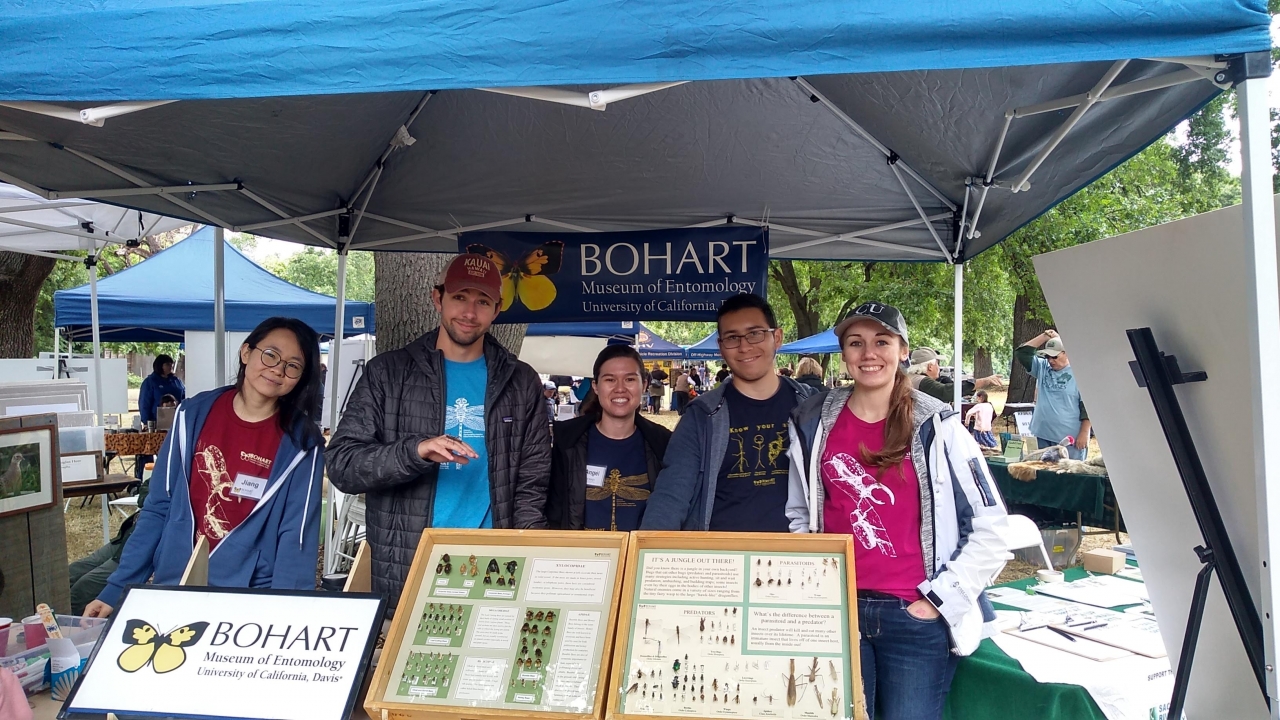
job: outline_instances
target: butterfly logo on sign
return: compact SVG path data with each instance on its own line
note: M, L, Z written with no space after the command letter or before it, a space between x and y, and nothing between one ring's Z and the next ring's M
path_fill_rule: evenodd
M150 624L141 620L134 619L127 621L121 640L128 646L117 659L118 666L126 672L133 673L150 664L154 672L161 674L168 673L182 666L186 660L186 648L198 642L209 625L209 622L197 622L181 626L162 635Z
M552 241L544 243L525 254L518 262L514 262L506 253L481 244L468 245L466 251L487 256L497 267L502 276L502 298L501 311L510 308L517 298L530 312L544 309L554 302L557 292L555 285L548 276L558 273L562 266L564 246L563 241Z

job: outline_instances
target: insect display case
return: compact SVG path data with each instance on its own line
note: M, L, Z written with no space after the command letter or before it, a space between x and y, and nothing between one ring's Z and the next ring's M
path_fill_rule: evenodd
M424 531L364 706L372 718L480 718L543 717L564 720L603 717L605 692L629 539L626 533L519 530L428 530Z
M824 720L866 717L859 664L858 637L852 541L848 535L735 533L633 532L619 619L607 713L608 720L654 720L673 717L777 718L783 720Z

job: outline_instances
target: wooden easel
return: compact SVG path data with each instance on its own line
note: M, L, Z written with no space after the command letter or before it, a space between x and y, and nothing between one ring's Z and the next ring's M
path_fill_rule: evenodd
M342 592L371 592L371 553L367 541L362 540L357 550L345 584Z
M199 587L208 585L208 570L209 546L207 538L201 535L197 542L179 583L180 586L188 586Z

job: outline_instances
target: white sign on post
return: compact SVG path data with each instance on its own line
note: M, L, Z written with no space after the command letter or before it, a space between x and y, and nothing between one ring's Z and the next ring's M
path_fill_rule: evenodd
M85 670L65 704L64 717L107 714L150 714L168 717L259 718L278 720L345 720L354 708L383 615L385 601L378 595L299 591L141 586L130 588L114 613Z

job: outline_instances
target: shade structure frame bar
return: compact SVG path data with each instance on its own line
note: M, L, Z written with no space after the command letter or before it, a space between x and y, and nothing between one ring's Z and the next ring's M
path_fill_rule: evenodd
M227 183L196 185L156 186L143 186L132 188L116 188L92 190L51 191L47 194L50 200L74 199L96 199L100 198L141 196L196 192L211 192L233 190L239 190L243 187L237 182Z
M0 131L0 141L36 142L34 138L27 137L17 133L6 131Z
M48 199L49 191L10 174L0 171L0 181L13 185L38 196L44 199Z
M1120 60L1113 63L1090 91L1085 101L1076 106L1071 115L1050 135L1041 149L1013 183L1015 193L1030 189L1029 179L1089 110L1093 107L1119 74L1128 64L1129 60Z
M153 186L130 173L107 161L90 154L61 145L62 149L114 175L143 188L149 188ZM169 193L159 193L158 196L204 219L208 222L222 228L230 227L231 224L212 215Z
M605 112L609 103L615 103L685 84L688 81L670 81L664 82L631 84L586 92L574 91L548 86L503 87L493 88L475 88L478 90L491 93L561 104Z
M84 258L43 251L12 247L4 245L2 240L0 240L0 252L10 252L30 255L64 261L78 262L82 262Z
M891 160L889 165L930 234L946 259L948 263L955 262L946 245L937 232L933 224L906 182L901 171L898 167L898 163Z
M366 173L362 181L347 203L345 208L349 211L356 200L362 195L374 176L375 172L381 172L382 167L396 149L404 147L404 145L396 142L402 128L407 133L409 129L430 100L438 92L433 90L425 93L403 123L397 129L387 142L387 146Z
M962 411L963 394L962 390L963 342L964 278L964 264L961 260L954 263L953 352L952 362L953 384L953 410L958 413Z
M528 221L550 226L579 232L592 233L603 232L598 229L566 222L554 220L531 214L528 217Z
M70 199L61 201L14 206L0 207L0 215L28 212L61 209L77 207L91 207L95 204L90 201L82 199Z
M774 256L774 250L781 252L801 249L831 242L848 242L886 249L909 252L935 258L940 254L936 251L874 240L864 237L872 234L919 225L924 221L919 218L911 219L836 235L831 235L788 245L780 248L771 248L770 255ZM931 222L951 217L950 213L938 213L929 217Z
M240 185L239 189L240 193L252 200L259 205L277 215L283 220L289 218L289 214L258 195L246 187ZM306 232L322 242L328 247L332 249L338 247L335 243L310 227L305 225L303 221L299 220L293 220L290 224Z
M9 217L0 216L0 225L12 225L31 229L76 237L93 241L96 247L100 242L104 242L105 238L100 234L94 234L81 229L73 229L69 227L62 228Z
M177 102L173 100L163 101L131 101L86 108L78 110L48 103L28 101L0 102L0 106L69 121L98 127L102 127L107 119L116 117Z
M895 152L882 143L869 132L826 97L804 78L798 76L793 79L796 84L825 107L856 133L882 153L888 159L897 156ZM902 169L952 211L957 209L956 203L951 200L932 183L928 181L906 163L899 159L898 163L902 164Z
M366 211L364 214L369 219L418 232L429 233L438 232L435 229L382 215Z
M437 237L454 238L459 234L463 233L513 225L528 222L531 216L526 215L518 218L496 221L469 226L455 228L450 230L442 230L384 239L360 244L353 244L350 249L363 250L393 244Z
M1206 70L1208 76L1192 67L1173 72L1109 87L1096 98L1096 102L1103 102L1207 79L1212 82L1213 72ZM1076 107L1089 100L1091 91L1012 110L1013 117L1022 118L1049 112L1054 112Z
M1280 380L1266 371L1270 362L1280 351L1280 310L1275 301L1280 284L1277 278L1277 257L1271 159L1269 107L1266 78L1247 79L1238 85L1242 167L1242 200L1246 253L1246 324L1250 328L1247 351L1251 361L1251 426L1253 437L1255 490L1258 524L1260 592L1258 614L1262 620L1266 694L1270 700L1270 717L1280 717L1276 672L1277 652L1276 613L1280 611L1280 574L1274 562L1280 553L1280 469Z
M383 174L385 166L380 162L376 167L376 171L368 187L368 192L364 194L363 199L358 210L356 210L352 219L350 231L343 245L343 248L350 246L356 236L357 231L369 203Z
M284 217L276 220L230 227L233 232L247 232L251 233L256 230L271 228L289 224L304 223L309 221L337 215L347 212L346 208L339 208L305 215Z

